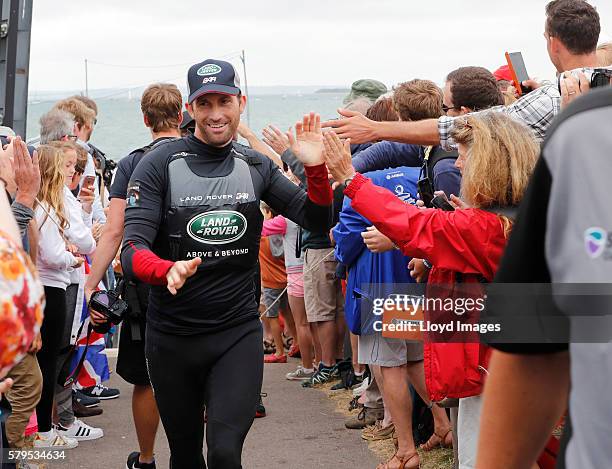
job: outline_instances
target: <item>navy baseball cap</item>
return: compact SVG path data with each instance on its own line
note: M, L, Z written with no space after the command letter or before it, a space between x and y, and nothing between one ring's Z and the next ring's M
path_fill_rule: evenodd
M231 63L224 61L212 59L207 60L191 66L188 72L188 82L189 92L188 103L191 103L200 96L207 93L217 93L233 95L237 95L241 93L239 76L234 67Z

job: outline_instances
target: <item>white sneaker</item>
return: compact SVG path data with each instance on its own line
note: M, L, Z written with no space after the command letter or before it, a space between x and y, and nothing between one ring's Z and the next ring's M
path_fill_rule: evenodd
M68 449L74 448L78 446L78 441L75 439L63 436L58 434L55 429L52 429L48 437L44 437L41 433L37 433L34 442L34 448Z
M302 365L299 365L296 370L297 371L291 372L286 374L286 379L289 380L306 380L311 379L314 374L314 371L309 372L305 371L305 370Z
M56 427L57 433L62 436L79 441L93 440L98 439L104 436L103 430L100 428L91 427L77 418L68 429L59 424Z
M370 377L366 377L363 381L359 386L353 389L353 396L356 397L361 396L365 391L369 385L370 381Z

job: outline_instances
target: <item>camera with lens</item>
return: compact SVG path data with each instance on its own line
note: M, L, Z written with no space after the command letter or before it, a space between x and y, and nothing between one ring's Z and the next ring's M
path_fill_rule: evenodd
M103 334L107 333L113 325L118 325L127 315L129 308L128 304L123 300L122 300L117 292L111 290L107 291L97 291L93 293L88 304L89 308L104 315L107 321L103 324L93 327L94 331Z
M578 68L558 75L557 82L559 91L561 94L561 80L565 75L567 73L572 75L575 79L579 81L579 74L583 73L590 85L590 88L597 88L611 85L612 75L612 68Z

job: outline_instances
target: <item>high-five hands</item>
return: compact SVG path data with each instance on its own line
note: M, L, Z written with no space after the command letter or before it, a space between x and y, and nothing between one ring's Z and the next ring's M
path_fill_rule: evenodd
M339 183L344 183L346 179L353 178L356 172L353 167L350 146L350 140L348 139L342 142L335 132L331 131L324 134L325 160L328 170L333 179Z
M295 124L295 137L291 131L286 134L290 145L299 160L306 166L316 166L324 163L324 155L323 138L321 130L320 115L312 112L304 116L302 121Z
M338 109L338 112L343 118L327 121L322 124L322 128L332 128L337 135L343 139L350 139L353 144L365 143L377 140L375 129L376 122L369 119L364 115L358 112L344 109Z
M290 144L287 135L282 132L276 126L270 125L262 130L263 142L267 144L273 150L278 154L281 155L288 149L290 148ZM291 132L291 128L289 131Z
M41 179L37 152L35 151L32 157L30 157L27 146L20 137L15 137L10 144L13 148L13 162L15 181L17 188L17 193L16 200L26 206L32 207L40 189Z
M188 261L176 261L166 275L168 289L172 295L176 295L177 291L183 286L187 279L195 274L198 266L202 263L202 259L198 257Z

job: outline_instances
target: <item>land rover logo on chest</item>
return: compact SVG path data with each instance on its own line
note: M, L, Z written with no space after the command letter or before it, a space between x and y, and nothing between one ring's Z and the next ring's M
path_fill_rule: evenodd
M234 211L222 210L220 211L208 212L194 216L187 224L187 232L191 238L202 243L217 245L230 243L237 240L242 237L247 228L247 220L241 213Z
M198 69L196 73L200 76L208 76L217 74L222 71L221 67L215 64L206 64Z

